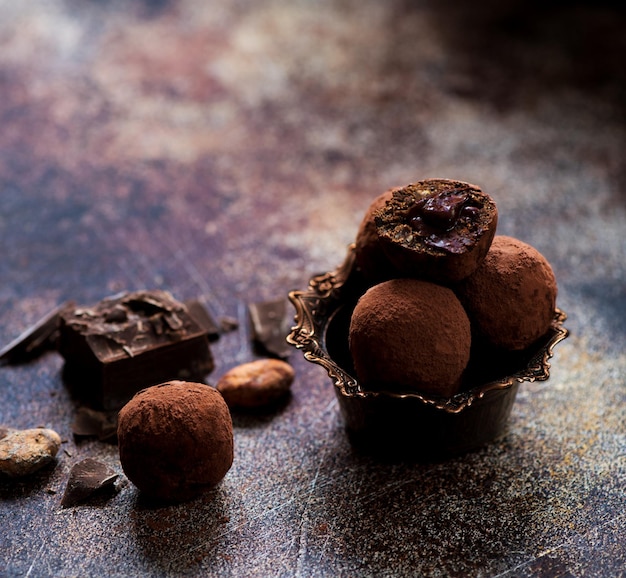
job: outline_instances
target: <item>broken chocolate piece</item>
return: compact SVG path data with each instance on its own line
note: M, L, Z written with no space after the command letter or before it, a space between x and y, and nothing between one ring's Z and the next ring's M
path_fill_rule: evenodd
M0 365L6 364L10 364L14 365L27 362L35 358L44 352L55 348L57 339L61 313L75 305L71 302L66 302L52 310L41 319L25 331L0 351Z
M87 407L80 407L77 411L72 426L72 432L77 438L88 437L95 437L100 441L109 441L115 444L117 437L117 411L109 412L97 411Z
M287 301L283 299L278 300L254 303L248 305L252 326L253 338L263 353L281 358L287 358L290 352L290 349L287 343L286 338L290 331L293 319L288 312Z
M107 489L114 489L114 484L118 476L109 466L92 458L87 458L74 465L70 471L68 482L63 496L61 502L62 507L70 507L86 501L95 495L103 493Z
M226 333L237 330L239 326L238 320L232 317L225 316L220 318L219 322L222 333Z
M85 402L99 409L119 409L136 393L143 388L172 379L192 379L198 381L213 370L214 364L206 332L190 314L186 306L164 291L154 290L123 294L107 298L92 307L83 307L64 311L61 316L59 350L65 361L64 378L74 393Z
M221 331L220 327L208 310L199 300L188 300L184 302L189 312L189 313L200 326L207 333L209 341L218 341Z

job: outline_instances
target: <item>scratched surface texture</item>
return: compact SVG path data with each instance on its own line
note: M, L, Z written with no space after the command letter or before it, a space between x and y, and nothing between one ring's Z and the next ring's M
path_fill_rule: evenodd
M0 368L0 424L21 428L43 425L57 430L65 441L55 466L21 482L0 481L0 576L619 576L626 567L626 222L624 12L607 3L494 1L253 0L62 0L0 1L0 344L8 343L56 305L70 298L87 305L121 290L161 288L180 299L201 298L215 315L238 318L241 327L212 346L218 364L208 383L236 364L253 359L245 305L305 288L310 276L339 265L370 200L386 189L433 175L475 182L493 195L500 209L499 231L534 244L552 263L560 284L559 306L567 312L571 336L556 349L549 381L521 386L505 439L469 455L436 463L387 462L354 451L346 437L330 379L296 350L289 357L297 373L290 402L277 413L254 417L234 415L236 462L219 487L206 497L184 505L157 508L145 503L123 475L114 444L74 440L70 427L76 408L60 377L62 359L52 352L26 365ZM70 467L85 456L103 460L121 474L118 494L73 508L59 507Z

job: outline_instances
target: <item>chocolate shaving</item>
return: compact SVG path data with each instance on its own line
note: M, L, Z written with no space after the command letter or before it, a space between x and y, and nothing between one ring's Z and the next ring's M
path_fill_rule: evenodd
M92 458L87 458L74 465L70 471L68 482L63 496L61 502L62 507L71 507L81 503L85 502L94 496L102 494L107 489L113 490L115 488L114 484L118 476L109 466Z

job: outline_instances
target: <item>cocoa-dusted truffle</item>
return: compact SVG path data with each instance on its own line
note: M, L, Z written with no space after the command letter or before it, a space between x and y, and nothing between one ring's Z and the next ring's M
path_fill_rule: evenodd
M208 385L181 381L172 381L145 389L136 394L119 412L118 437L120 458L123 469L128 477L147 497L161 501L178 502L194 498L220 482L233 464L233 428L229 410L221 394Z
M535 248L517 239L506 236L496 236L486 257L478 269L455 289L469 316L476 335L496 347L511 350L523 350L547 332L554 316L557 291L557 283L550 264Z
M365 278L372 283L384 281L398 276L397 272L383 251L379 239L375 221L375 214L384 207L387 202L392 198L393 190L388 190L374 199L366 211L358 229L355 241L355 257L356 263Z
M393 191L392 196L375 214L376 231L383 250L395 268L405 277L415 277L445 284L459 281L471 274L482 261L488 250L496 231L498 213L494 201L477 186L459 181L444 179L427 179Z
M406 392L416 392L446 397L454 395L458 390L463 372L469 360L471 340L470 324L466 313L451 289L425 281L412 279L394 279L371 287L359 300L352 314L349 331L349 344L357 376L361 384L369 390L388 390Z

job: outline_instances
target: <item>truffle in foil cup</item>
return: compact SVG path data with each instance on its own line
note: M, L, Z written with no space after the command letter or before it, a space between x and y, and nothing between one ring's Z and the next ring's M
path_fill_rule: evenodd
M295 324L287 338L288 343L301 350L307 360L325 368L333 383L347 431L353 444L363 451L385 455L406 455L429 459L438 459L475 450L504 436L519 385L524 382L542 381L549 378L550 362L555 345L569 335L563 324L567 315L556 308L553 321L547 333L525 350L505 353L473 350L461 390L449 399L412 392L384 391L367 391L356 378L348 343L350 318L355 304L369 286L355 264L353 244L345 260L336 270L313 276L306 290L289 292L289 299L295 308Z

